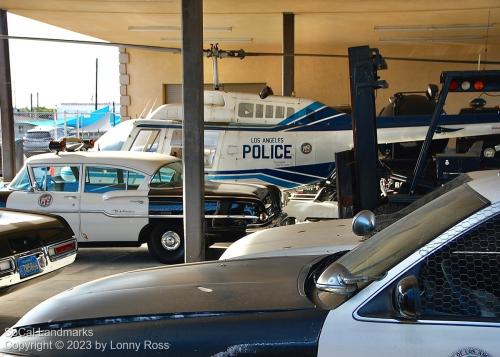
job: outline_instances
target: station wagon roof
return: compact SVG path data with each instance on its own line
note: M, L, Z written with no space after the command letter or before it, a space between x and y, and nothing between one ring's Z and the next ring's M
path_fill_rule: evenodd
M120 166L143 172L149 175L153 175L160 167L175 161L180 161L178 158L168 155L156 153L120 151L99 151L95 152L60 152L59 154L51 153L36 155L27 159L26 164L33 165L62 164L84 164L107 165Z

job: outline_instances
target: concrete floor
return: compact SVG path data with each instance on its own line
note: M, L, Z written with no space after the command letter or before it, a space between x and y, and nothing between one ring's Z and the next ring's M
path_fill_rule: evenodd
M146 246L138 248L80 248L76 259L74 263L41 279L35 279L0 297L0 335L8 327L12 326L18 319L36 305L48 298L70 288L83 283L106 276L136 269L146 268L161 265L150 256Z

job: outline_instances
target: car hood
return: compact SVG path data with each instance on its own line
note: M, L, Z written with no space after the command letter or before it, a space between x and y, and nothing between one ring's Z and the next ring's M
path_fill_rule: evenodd
M315 307L302 290L304 280L311 266L322 257L297 256L262 259L254 259L224 262L217 261L146 269L124 273L101 279L78 286L55 296L38 305L24 316L16 325L17 327L78 320L95 320L128 316L155 316L169 314L185 315L208 312L265 311L309 309Z
M335 220L301 224L273 228L256 232L242 238L231 245L219 259L268 257L275 256L309 255L330 254L345 250L351 250L361 242L361 238L355 235L352 231L351 227L352 219L339 219Z
M265 199L267 195L271 192L279 195L279 190L277 187L270 185L246 184L234 183L236 184L214 182L212 181L205 181L205 196L222 196L231 197L254 198L261 200ZM149 191L151 195L178 195L182 196L183 189L180 187L178 188L153 188Z
M70 227L59 218L51 215L34 213L24 211L0 209L0 259L6 257L40 248L43 246L49 245L73 237L73 233Z

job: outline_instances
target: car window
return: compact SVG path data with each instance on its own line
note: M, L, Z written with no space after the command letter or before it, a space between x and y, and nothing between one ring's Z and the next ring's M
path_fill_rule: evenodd
M79 189L79 166L38 166L32 168L32 170L36 187L39 190L51 192L77 192Z
M183 181L182 172L182 161L175 161L160 168L151 179L150 186L152 188L161 188L178 187L182 186Z
M23 168L16 176L10 184L8 189L22 191L27 191L31 189L31 184L27 168Z
M102 193L119 190L137 190L144 180L145 176L144 174L130 170L110 167L87 167L85 173L85 183L84 192L91 193Z
M421 318L430 319L454 319L474 321L487 320L500 321L500 234L500 214L497 214L474 228L466 232L443 248L427 257L422 263L418 278L421 291L422 314Z
M242 202L236 201L238 202L233 202L230 204L229 211L229 215L240 215L251 216L256 217L258 214L258 208L256 204L255 203L247 202Z
M132 144L130 151L151 152L157 152L158 148L160 134L160 130L156 129L141 129L138 133Z

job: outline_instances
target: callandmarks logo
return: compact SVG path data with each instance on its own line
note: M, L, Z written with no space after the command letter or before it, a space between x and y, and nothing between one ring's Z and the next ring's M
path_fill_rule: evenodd
M43 207L47 207L51 205L52 201L52 196L49 194L42 194L39 198L38 202L39 206Z
M493 357L489 353L479 348L473 347L465 347L453 353L450 357Z

